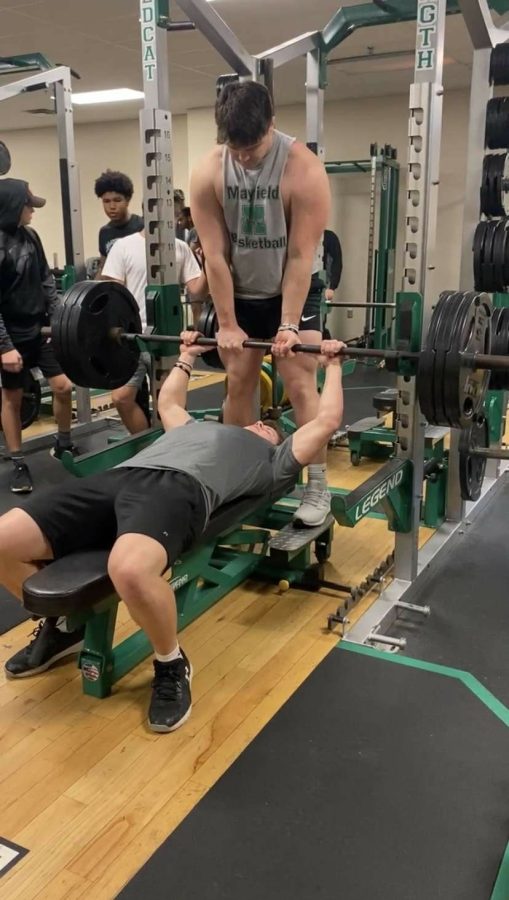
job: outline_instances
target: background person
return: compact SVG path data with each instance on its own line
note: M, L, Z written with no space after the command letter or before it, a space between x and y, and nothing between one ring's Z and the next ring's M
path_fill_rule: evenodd
M21 408L26 370L38 367L46 378L53 393L53 409L58 429L53 455L60 458L64 450L76 451L71 442L72 384L64 374L55 357L50 340L41 335L42 326L49 324L52 315L59 303L54 277L50 271L40 239L35 230L29 227L35 208L42 208L47 201L33 195L26 181L8 178L0 181L0 355L2 390L1 422L5 440L14 468L9 489L14 493L30 493L34 486L22 450Z
M299 427L315 417L319 398L316 385L316 360L309 355L292 355L292 346L299 342L318 343L321 339L321 282L316 273L321 269L322 236L330 214L330 189L323 164L302 142L275 130L271 97L264 85L249 81L225 85L215 102L218 144L193 172L191 184L191 207L205 257L207 275L219 325L217 339L228 377L228 393L224 408L225 422L246 425L253 421L256 394L263 352L240 353L245 338L275 339L274 352ZM330 497L326 482L325 451L320 451L308 471L308 482L295 521L307 526L321 525L330 511Z
M142 216L130 213L129 207L134 191L132 180L123 173L107 169L95 182L95 195L102 200L104 211L110 222L101 227L98 240L100 260L96 278L100 279L105 260L116 240L141 231L144 226Z
M326 280L325 299L332 302L334 294L338 287L341 279L343 265L342 250L339 238L335 232L329 229L325 229L323 241L323 265L326 275Z

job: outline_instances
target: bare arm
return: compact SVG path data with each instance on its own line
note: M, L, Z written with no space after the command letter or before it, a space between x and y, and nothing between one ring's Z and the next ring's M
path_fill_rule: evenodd
M182 367L175 365L161 388L158 399L158 412L164 427L165 431L183 425L192 418L185 409L191 372L196 359L203 351L203 347L192 346L193 342L200 336L198 332L190 332L186 331L181 334L182 342L178 362L182 363Z
M192 300L196 299L198 300L205 299L209 293L209 288L206 274L204 271L197 277L189 280L186 285Z
M296 160L289 180L290 198L290 223L287 260L282 285L282 323L298 324L309 288L315 255L330 215L330 191L326 172L321 162L305 147L299 150L298 165Z
M115 282L121 284L125 286L126 283L124 279L118 278L114 278L110 276L102 274L100 280L105 280ZM93 280L98 280L97 277Z
M331 355L345 345L338 341L323 341L322 346L325 357L326 374L316 417L308 423L297 430L293 437L292 450L298 462L303 466L307 465L328 442L330 438L339 427L341 423L343 414L343 399L341 357Z
M214 185L214 175L217 157L211 156L198 168L192 174L190 187L191 205L194 220L206 261L206 269L209 286L220 327L236 327L234 308L233 282L230 267L230 245L222 208L217 198Z

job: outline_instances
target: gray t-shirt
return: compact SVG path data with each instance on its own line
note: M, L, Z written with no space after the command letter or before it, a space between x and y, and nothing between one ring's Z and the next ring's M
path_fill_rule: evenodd
M292 436L276 447L262 438L240 427L212 422L200 422L190 421L186 425L171 429L131 459L121 463L119 467L177 470L188 474L199 482L204 494L208 516L220 506L241 496L265 496L277 492L283 493L295 484L301 467L292 453Z

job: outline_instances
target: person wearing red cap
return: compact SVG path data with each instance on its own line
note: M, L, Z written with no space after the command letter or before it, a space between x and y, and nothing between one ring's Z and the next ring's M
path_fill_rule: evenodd
M58 432L52 454L58 458L68 449L75 453L70 437L72 385L57 362L49 339L42 336L41 328L50 323L51 317L59 302L54 278L49 268L39 236L30 226L34 210L45 206L46 200L33 194L27 182L19 179L7 178L0 180L0 372L2 388L1 422L6 445L14 466L10 487L12 493L30 493L33 488L33 482L21 448L21 406L27 370L38 367L47 379L54 396L53 406Z

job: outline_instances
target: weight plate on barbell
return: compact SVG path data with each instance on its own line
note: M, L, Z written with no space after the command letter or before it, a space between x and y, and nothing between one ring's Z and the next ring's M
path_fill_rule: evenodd
M424 347L420 355L419 361L417 387L421 409L429 424L438 424L442 417L437 408L440 403L440 392L437 388L435 376L437 357L437 346L436 341L442 317L447 314L447 304L451 297L455 295L455 292L446 291L441 294L433 311Z
M212 303L208 301L203 308L198 323L197 330L201 332L206 338L215 338L218 327L217 317L215 309ZM225 370L217 349L213 349L203 354L203 362L210 367L216 369Z
M443 374L444 408L446 421L441 424L459 428L466 427L472 419L480 410L488 387L489 371L475 368L462 358L462 354L488 354L490 350L490 337L491 301L487 295L467 292L454 326L454 331L444 367Z
M448 355L461 322L464 311L470 304L463 292L451 292L444 302L443 312L435 338L436 356L433 390L435 396L436 422L445 424L449 419L449 409L455 395L450 392L452 385L446 380L446 368L448 364Z
M477 447L488 448L490 443L488 419L482 414L474 417L470 425L461 431L459 442L459 472L461 496L463 500L474 501L478 499L481 493L486 467L486 458L479 457L471 454Z
M509 356L509 307L500 307L494 309L492 314L491 331L491 342L490 353L494 355ZM500 369L491 371L489 382L489 390L509 390L509 370Z
M56 356L63 370L76 385L93 388L115 389L127 383L137 369L140 352L136 341L118 341L111 337L111 329L120 328L125 332L140 334L142 329L139 309L135 299L125 287L117 283L108 281L87 281L75 284L67 293L62 304L53 317L51 325L52 340Z
M461 354L489 353L491 303L486 294L443 292L432 315L425 347L420 358L417 382L417 389L422 412L430 424L464 428L480 409L487 389L489 373L483 370L476 370L463 359Z

